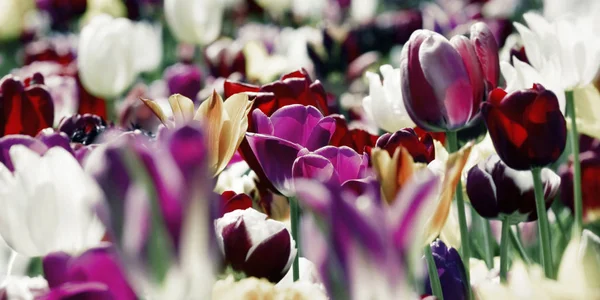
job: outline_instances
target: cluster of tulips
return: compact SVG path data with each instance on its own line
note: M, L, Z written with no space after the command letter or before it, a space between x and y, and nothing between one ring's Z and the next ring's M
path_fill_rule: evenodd
M600 85L600 2L593 0L438 0L432 1L350 0L1 0L0 5L0 224L0 299L38 300L97 299L390 299L600 299Z

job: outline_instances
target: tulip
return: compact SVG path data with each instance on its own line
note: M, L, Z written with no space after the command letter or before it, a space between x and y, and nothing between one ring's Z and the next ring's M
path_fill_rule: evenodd
M135 299L136 296L127 280L123 267L120 263L116 253L113 249L107 246L103 246L88 250L81 254L75 257L63 252L56 252L49 254L43 258L43 266L44 274L50 289L41 299L63 299L80 297L84 298L113 299Z
M242 93L231 96L224 103L222 98L214 91L211 96L203 102L195 113L193 101L186 97L178 94L173 95L169 97L169 103L171 107L173 115L173 120L168 120L165 113L156 101L148 100L143 100L146 105L150 107L163 124L169 128L174 128L185 124L194 121L204 122L207 127L207 143L211 148L209 152L209 167L214 177L224 170L243 140L245 134L248 126L248 120L247 115L253 104L253 101L248 101L248 96Z
M24 134L34 136L41 130L48 127L52 127L54 120L54 108L51 96L47 89L43 84L43 78L38 72L29 83L24 85L19 79L9 75L5 76L0 82L0 112L3 116L0 120L0 136L12 134Z
M247 299L251 298L266 299L301 299L324 300L329 299L321 286L313 283L302 281L296 282L290 285L282 286L279 284L274 284L264 279L260 279L252 277L239 280L234 280L233 275L218 281L214 285L212 292L212 299Z
M507 219L512 224L535 221L537 217L532 173L528 171L521 171L510 168L496 155L492 155L469 170L466 185L466 190L473 208L484 218L502 220ZM544 197L547 208L551 204L558 191L561 181L560 177L550 169L544 168L542 172L542 179L544 187Z
M438 239L431 243L431 247L435 263L440 279L444 299L467 299L470 286L469 282L467 280L464 265L456 249L447 246L440 240ZM428 277L425 281L425 292L428 294L432 294L432 289Z
M246 60L243 51L243 44L239 41L235 41L228 38L222 38L208 45L204 51L204 57L211 75L216 78L222 77L224 78L228 78L232 75L237 73L240 75L244 76L246 71Z
M439 34L425 30L418 30L413 33L409 41L403 48L400 63L403 99L407 111L413 121L420 127L429 131L452 131L472 125L479 117L479 104L486 99L486 90L490 90L497 85L498 75L498 47L490 30L482 23L477 23L471 26L471 39L461 36L455 36L449 41Z
M341 147L327 146L310 153L302 154L300 153L294 162L292 168L292 176L295 178L311 178L331 184L341 185L350 180L356 180L363 179L367 176L368 160L368 156L364 154L360 155L352 149L347 147Z
M123 2L118 0L87 0L87 9L84 15L79 22L82 24L88 24L91 20L99 15L105 14L117 18L126 17L127 13L127 8Z
M66 118L61 121L59 125L59 131L65 133L73 143L80 143L84 145L89 145L97 142L98 137L108 128L106 121L97 115L89 114L81 115L77 114L69 118Z
M0 297L3 299L37 299L48 292L48 282L41 276L32 277L20 276L6 276L3 280L0 290Z
M93 207L102 197L95 182L83 172L82 168L72 155L63 148L55 147L48 150L43 156L22 145L15 145L8 150L15 170L11 173L4 165L0 164L0 180L3 187L0 198L3 202L2 218L4 226L0 226L0 234L10 247L19 253L28 256L41 256L54 251L78 252L98 243L102 237L104 230L93 211Z
M435 158L435 150L433 138L430 134L426 133L422 136L419 136L412 128L404 128L392 134L391 133L387 133L378 138L376 146L386 150L391 157L397 148L401 147L405 148L412 157L415 162L426 163L432 162Z
M177 39L185 43L206 45L216 39L220 34L224 8L220 1L210 0L195 1L181 0L164 0L164 7L165 15L168 26Z
M265 278L272 282L277 282L282 279L290 268L297 252L294 241L283 223L269 219L263 214L251 208L244 210L238 210L225 214L222 218L215 220L215 228L219 244L227 262L234 270L243 271L246 275L261 278Z
M335 120L330 117L324 117L314 106L304 106L295 104L286 106L276 111L271 117L267 117L260 109L254 110L252 119L257 133L247 133L246 138L251 149L267 178L280 193L289 196L293 190L293 166L298 156L305 154L309 151L314 151L329 144L330 139L335 129Z
M365 130L358 128L350 129L346 120L342 115L334 115L333 117L336 123L336 129L330 141L330 145L339 147L346 146L351 148L359 153L370 153L372 148L375 147L378 137Z
M251 208L253 203L252 198L246 194L238 194L232 191L226 191L221 194L221 199L223 203L224 208L222 213L224 214L238 210L244 210L248 208Z
M587 223L597 220L600 216L600 194L597 188L600 183L597 175L600 170L600 147L598 147L599 140L590 138L582 135L580 140L581 150L579 157L581 165L581 172L582 178L581 183L583 211L583 220ZM573 192L572 194L574 173L572 160L560 167L559 172L561 179L561 200L572 209L574 205Z
M53 147L60 147L73 154L73 151L69 143L69 138L63 133L57 133L48 127L49 130L43 130L34 138L24 135L10 135L0 138L0 163L4 165L9 171L14 172L14 167L10 155L10 148L16 145L22 145L26 147L40 155L42 155Z
M559 108L558 101L555 94L536 83L531 89L516 91L508 94L501 89L495 89L490 94L490 100L482 104L482 113L487 126L495 148L501 159L511 168L518 170L528 170L535 167L543 167L557 160L564 150L566 142L566 122Z
M394 132L406 127L414 127L415 125L408 114L404 105L400 83L402 82L400 69L391 67L390 65L384 65L380 67L380 71L383 77L383 83L377 74L369 72L366 73L369 83L369 95L363 99L363 107L368 116L381 128L389 132Z
M178 63L167 68L164 72L164 77L169 89L169 94L180 94L190 99L195 100L198 93L201 89L202 81L202 75L200 70L196 65Z
M87 6L87 0L72 0L68 1L46 0L36 0L37 8L43 11L46 11L50 15L52 23L52 27L55 29L63 29L68 27L68 22L83 14L86 10Z
M35 2L32 0L9 0L2 3L3 7L0 11L0 40L10 40L18 38L23 32L26 25L26 17L27 13L35 10Z

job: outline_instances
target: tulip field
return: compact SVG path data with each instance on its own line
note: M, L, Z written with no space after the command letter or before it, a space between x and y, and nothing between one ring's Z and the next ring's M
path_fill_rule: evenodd
M0 0L0 300L237 300L402 300L600 299L600 9L598 0Z

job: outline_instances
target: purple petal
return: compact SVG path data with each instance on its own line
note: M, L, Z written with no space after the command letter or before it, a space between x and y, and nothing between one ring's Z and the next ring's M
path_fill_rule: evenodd
M340 183L353 179L361 179L365 169L365 162L362 155L360 155L351 148L343 146L342 147L326 146L314 152L328 159L333 165L338 175Z
M488 159L472 167L468 172L466 186L466 190L473 208L483 217L488 218L494 218L498 216L498 205L495 191L497 190L492 176L484 169L486 164L489 159Z
M252 111L252 116L255 128L255 132L257 133L269 135L274 135L274 128L270 118L259 109L254 109L253 113Z
M285 275L290 268L287 264L290 260L291 246L291 240L289 232L285 229L282 230L266 239L259 245L255 248L246 261L244 265L244 270L247 275L262 278L266 278L272 282L279 282Z
M340 180L332 162L326 158L315 153L311 153L304 155L297 158L293 165L293 178L309 178L332 184L341 184Z
M275 137L261 134L247 133L246 136L248 143L265 173L265 174L277 190L285 195L291 194L292 174L292 170L294 162L302 150L308 151L300 145Z
M471 33L470 37L475 47L475 50L479 59L485 78L491 86L487 88L490 90L498 86L499 71L500 70L499 63L499 58L498 54L499 52L498 45L494 36L485 23L479 22L471 25Z
M0 163L3 163L10 171L14 171L14 167L10 158L9 153L10 148L14 145L23 145L40 154L40 155L44 153L48 148L44 143L40 141L29 136L23 135L18 135L10 135L0 138Z
M316 126L312 129L305 146L308 150L313 151L322 147L328 145L336 129L336 122L334 118L330 117L325 117L318 122Z
M165 140L171 155L184 177L186 183L192 183L192 179L198 176L206 176L206 174L198 174L206 170L203 167L206 160L207 151L204 134L200 129L189 125L180 128L171 133Z
M296 104L283 107L277 110L270 118L274 128L274 136L306 147L313 130L319 123L323 117L319 110L312 106L305 106Z
M55 132L53 131L41 130L36 137L36 138L43 142L48 148L57 147L61 147L66 150L72 154L74 153L70 145L70 140L68 136L63 132Z
M244 269L244 265L248 252L252 246L250 238L246 228L243 216L240 215L236 222L230 224L223 228L222 234L224 248L225 258L231 265L236 270L240 271Z
M478 107L474 107L472 88L468 74L462 59L457 51L446 38L438 34L433 34L426 39L422 44L419 50L419 58L424 76L432 88L438 102L447 119L445 121L447 129L452 129L461 127L468 123Z
M296 196L301 206L305 207L315 214L325 218L329 213L329 209L331 205L332 197L330 190L320 182L308 179L298 178L294 182Z
M136 299L134 294L128 298L115 298L107 286L100 282L70 282L64 284L57 288L52 290L47 294L35 299L40 300L52 300L75 299L104 300L127 299Z
M482 68L476 53L472 42L467 37L460 35L456 35L449 41L456 49L462 58L464 64L468 73L473 91L474 107L478 108L480 103L483 99L485 90L485 82L482 78Z
M48 255L43 258L43 264L44 278L48 281L48 285L51 289L60 285L68 281L68 277L67 276L68 272L67 265L71 257L69 254L62 252L56 252Z

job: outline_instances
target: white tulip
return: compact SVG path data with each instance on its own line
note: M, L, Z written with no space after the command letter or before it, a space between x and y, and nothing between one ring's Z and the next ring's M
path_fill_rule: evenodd
M35 1L31 0L2 0L0 3L0 40L8 40L18 38L23 31L26 24L26 16L29 11L33 11L35 8Z
M157 24L153 24L146 22L134 22L134 39L133 44L136 52L135 56L136 68L139 72L145 72L152 71L159 67L161 63L163 50L162 31L162 27Z
M380 128L389 132L394 132L407 127L415 127L414 123L411 119L406 110L402 97L400 69L388 65L384 65L379 68L383 77L383 83L378 74L370 72L366 72L366 76L369 81L369 95L363 99L363 107L366 113Z
M192 44L200 44L205 45L215 40L220 35L224 7L220 0L164 0L165 17L170 29L177 38L181 41Z
M374 17L377 11L377 8L379 4L379 0L352 0L351 2L350 13L353 20L360 22L365 22L369 20Z
M76 253L98 244L103 236L104 229L93 210L93 206L100 199L101 194L95 182L83 170L75 158L63 148L57 147L51 148L42 156L22 145L16 145L10 148L9 153L15 169L14 173L9 171L4 165L0 164L0 228L0 234L9 246L18 253L27 256L41 256L57 251Z

